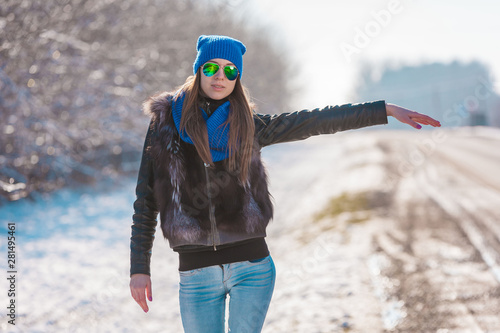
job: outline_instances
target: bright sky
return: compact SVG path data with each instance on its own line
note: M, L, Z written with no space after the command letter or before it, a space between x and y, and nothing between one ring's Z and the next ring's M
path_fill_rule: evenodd
M243 14L250 23L258 25L259 20L277 29L270 35L289 46L296 65L303 71L298 83L303 87L303 98L296 100L297 107L318 107L329 104L339 104L347 102L361 102L348 99L360 67L365 62L408 65L422 63L478 60L490 67L497 89L500 93L500 1L490 0L346 0L339 1L315 0L300 1L294 0L227 0L237 12Z

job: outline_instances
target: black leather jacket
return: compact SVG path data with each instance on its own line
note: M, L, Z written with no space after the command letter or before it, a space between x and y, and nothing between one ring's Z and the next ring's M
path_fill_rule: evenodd
M384 100L360 104L349 104L321 109L307 110L273 115L263 114L255 114L255 134L260 148L274 144L302 140L312 136L323 134L330 134L340 131L387 123L386 109ZM154 171L153 162L148 154L143 153L151 146L151 137L155 135L151 125L146 137L136 190L137 199L134 203L134 210L131 239L131 274L141 273L150 275L150 261L153 242L157 224L158 207L154 193Z

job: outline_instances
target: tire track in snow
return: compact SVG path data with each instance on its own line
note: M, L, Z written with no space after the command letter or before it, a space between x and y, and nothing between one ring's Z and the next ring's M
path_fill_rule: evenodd
M498 233L500 195L489 180L496 174L487 171L500 169L500 159L496 158L497 153L495 141L472 137L467 137L467 148L460 150L461 138L456 139L451 131L447 136L447 141L436 145L434 150L421 155L403 172L401 156L416 156L415 139L411 134L383 133L381 143L387 155L388 188L395 198L390 211L399 212L397 220L393 221L379 234L374 237L376 252L369 261L379 286L384 294L381 300L392 313L392 318L385 313L387 330L399 332L446 331L450 329L454 332L500 332L500 322L498 312L500 308L499 267L500 247ZM428 139L425 132L416 135L421 142ZM486 272L482 266L490 268Z

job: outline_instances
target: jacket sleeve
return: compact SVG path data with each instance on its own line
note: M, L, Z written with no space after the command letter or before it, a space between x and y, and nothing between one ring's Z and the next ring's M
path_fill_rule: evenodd
M259 143L262 147L278 143L288 142L302 140L312 136L323 134L332 134L341 131L360 128L380 124L387 124L387 117L385 105L385 101L378 101L359 104L349 104L338 106L329 106L322 109L306 110L272 115L256 114L254 118L256 127L256 133Z
M153 122L151 122L146 137L141 161L136 189L136 199L134 203L134 209L130 248L131 252L130 260L131 264L130 275L140 273L150 275L150 262L154 238L157 222L158 208L154 196L153 188L154 184L153 161L150 155L151 139L153 135Z

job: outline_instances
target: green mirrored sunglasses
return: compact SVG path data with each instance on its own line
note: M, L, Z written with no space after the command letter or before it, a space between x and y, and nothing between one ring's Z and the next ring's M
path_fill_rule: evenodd
M220 67L218 64L214 63L206 62L203 66L202 70L204 75L208 77L215 75L218 71ZM229 65L224 67L224 73L228 80L232 81L236 79L237 78L239 73L237 68L233 65Z

